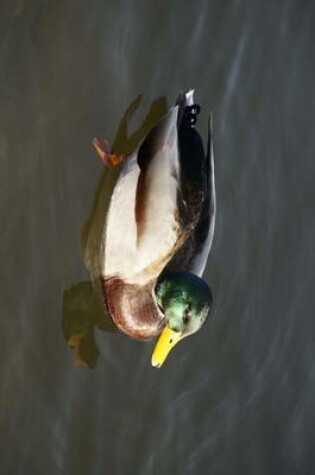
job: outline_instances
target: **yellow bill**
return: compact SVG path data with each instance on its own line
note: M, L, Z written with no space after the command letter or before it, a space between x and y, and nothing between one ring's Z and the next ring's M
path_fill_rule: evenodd
M173 330L166 326L159 337L153 352L151 360L152 366L159 368L163 364L167 357L170 351L182 338L181 333Z

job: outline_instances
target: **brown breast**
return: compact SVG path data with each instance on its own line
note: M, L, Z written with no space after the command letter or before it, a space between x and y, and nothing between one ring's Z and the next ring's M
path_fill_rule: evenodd
M159 311L153 299L152 294L155 282L151 282L145 286L127 284L117 277L102 278L102 285L104 298L109 312L114 322L120 330L129 336L136 339L149 339L158 335L161 331L164 325L164 317Z

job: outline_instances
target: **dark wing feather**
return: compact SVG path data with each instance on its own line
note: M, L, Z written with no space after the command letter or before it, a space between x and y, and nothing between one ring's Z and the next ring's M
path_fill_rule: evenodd
M205 173L206 177L205 192L199 219L194 231L194 249L189 262L189 270L195 274L201 277L205 269L209 253L212 246L214 234L216 207L215 180L214 171L213 139L212 134L213 129L212 124L212 116L210 116L208 123L208 137Z
M184 129L185 140L179 142L183 149L181 155L182 179L182 208L186 208L186 212L181 213L184 217L187 238L184 244L175 255L167 267L169 271L189 271L201 277L205 269L209 253L212 245L214 232L216 208L213 149L212 138L212 118L209 116L207 151L206 156L200 148L194 155L189 148L187 154L187 144L193 144L192 135L186 140L188 131ZM194 134L195 144L195 153L199 145L200 137L197 131L193 130L188 134Z

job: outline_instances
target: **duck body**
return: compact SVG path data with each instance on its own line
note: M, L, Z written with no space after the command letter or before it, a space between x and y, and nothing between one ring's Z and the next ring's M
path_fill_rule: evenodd
M164 274L190 272L201 278L213 240L215 217L215 197L214 170L210 122L207 149L205 153L201 138L195 127L196 116L199 111L193 100L193 91L180 95L175 106L158 123L145 138L134 153L124 162L112 194L101 239L100 266L102 291L110 316L119 329L130 337L138 339L149 339L160 334L165 325L165 316L158 303L155 292L157 283Z

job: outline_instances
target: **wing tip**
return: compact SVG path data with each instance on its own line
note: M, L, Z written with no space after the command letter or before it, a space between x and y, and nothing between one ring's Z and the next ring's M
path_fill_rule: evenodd
M212 148L213 130L214 119L213 118L213 112L210 112L210 113L208 117L208 132L207 151L207 156L209 160L211 158L209 157L213 154L211 152Z

